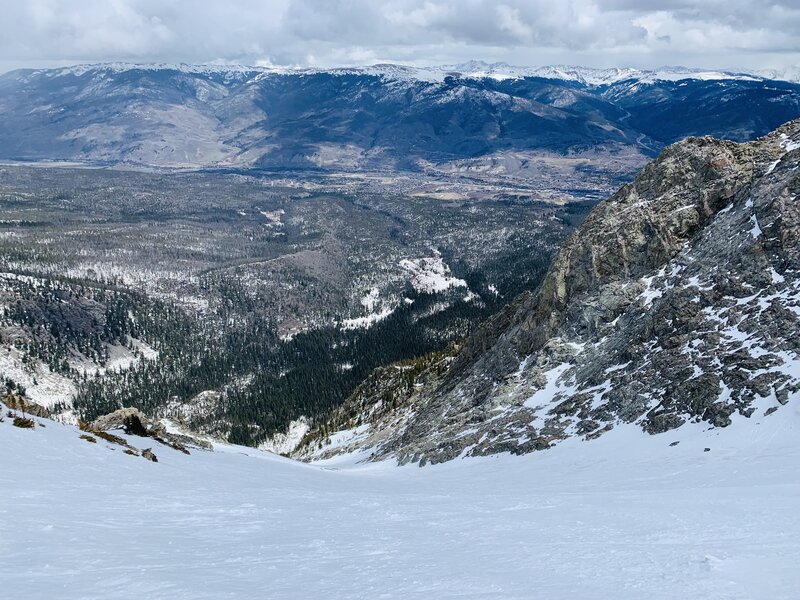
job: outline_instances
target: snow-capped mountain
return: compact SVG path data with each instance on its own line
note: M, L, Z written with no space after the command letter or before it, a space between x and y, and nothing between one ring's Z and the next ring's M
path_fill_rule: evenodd
M25 161L62 160L107 164L127 163L169 167L235 167L410 170L467 160L491 163L507 153L618 153L622 150L652 156L666 144L688 135L712 134L741 141L763 134L800 113L800 85L739 74L675 69L652 71L566 67L521 68L476 62L459 65L426 68L391 65L326 70L208 65L85 65L60 69L11 72L0 77L0 159Z
M628 68L593 68L565 65L557 65L528 68L511 66L504 63L467 63L469 64L452 66L451 70L459 73L468 78L520 79L525 78L540 78L576 82L590 87L610 85L623 81L633 81L652 84L659 82L695 80L702 81L754 81L760 78L748 74L714 70L692 69L681 67L664 67L654 70L643 70ZM781 77L772 77L773 80Z
M772 69L758 70L753 72L753 75L767 79L794 82L800 82L800 66L794 66L781 69Z
M32 76L43 74L52 77L68 75L80 76L90 71L99 70L116 73L134 70L157 71L176 71L188 74L213 75L221 74L254 76L258 74L277 75L312 75L326 73L342 75L375 75L390 80L441 82L448 77L457 77L467 79L511 79L540 78L576 82L589 86L610 85L621 81L634 80L652 83L659 81L707 80L732 80L747 81L766 79L796 82L800 76L797 68L792 69L755 71L751 73L667 66L652 70L628 68L593 68L570 65L551 65L535 67L513 66L503 62L487 63L483 61L472 61L458 64L424 67L419 67L389 63L381 63L368 66L331 68L260 66L225 64L152 63L117 63L85 64L57 69L34 70Z

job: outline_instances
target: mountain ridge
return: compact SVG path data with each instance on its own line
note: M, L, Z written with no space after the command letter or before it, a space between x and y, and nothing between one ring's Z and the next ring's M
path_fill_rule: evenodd
M93 70L120 72L135 70L159 71L168 70L199 74L308 75L328 73L337 75L358 74L381 76L390 79L405 79L442 82L446 77L462 77L468 79L519 79L528 77L572 81L589 86L600 86L631 79L649 82L662 81L677 81L690 79L709 80L770 80L797 82L796 68L746 71L665 66L653 69L641 69L626 67L613 67L599 68L576 65L558 64L535 66L517 66L502 62L489 63L478 60L462 63L428 66L414 66L397 63L377 63L372 65L331 67L292 67L234 64L198 63L130 62L88 63L65 67L42 69L29 68L10 71L4 74L46 74L52 77L71 75L79 76Z
M435 171L449 175L493 172L510 179L538 181L542 168L532 168L532 163L568 160L585 171L588 156L592 171L611 171L610 163L621 162L624 178L631 175L667 144L690 135L710 134L740 141L762 135L800 113L800 84L760 79L751 76L677 70L631 78L633 71L615 69L603 71L561 67L518 71L502 65L471 64L461 71L390 66L332 70L291 70L260 67L141 65L114 64L13 72L0 76L0 159L18 161L72 161L103 165L141 165L169 168L248 168L338 171Z
M539 288L524 293L470 337L462 350L424 370L393 411L375 410L399 391L398 384L379 376L367 386L381 393L356 394L321 432L312 433L297 455L317 457L370 449L373 459L393 458L401 462L436 463L467 455L472 456L508 452L518 454L545 449L572 437L596 438L616 427L635 424L650 434L676 430L689 421L720 428L760 411L766 415L800 399L800 349L791 333L800 329L800 211L796 200L800 187L800 119L754 142L740 144L708 138L690 138L667 148L630 183L596 207L558 253Z

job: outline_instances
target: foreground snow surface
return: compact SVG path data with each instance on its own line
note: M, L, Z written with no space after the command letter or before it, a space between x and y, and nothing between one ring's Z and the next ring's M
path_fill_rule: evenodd
M770 416L743 420L724 430L689 429L648 437L634 427L621 427L594 442L567 441L555 449L522 457L503 456L463 460L428 468L375 465L305 465L252 449L226 447L187 456L157 445L158 464L79 439L77 429L50 422L31 431L0 423L0 597L12 599L88 599L361 598L738 599L796 599L800 584L800 409L789 404Z

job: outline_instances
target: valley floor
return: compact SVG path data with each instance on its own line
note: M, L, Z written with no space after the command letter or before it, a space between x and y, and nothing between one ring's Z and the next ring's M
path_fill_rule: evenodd
M524 456L465 460L428 468L344 464L306 465L247 448L221 447L215 452L193 451L190 457L163 447L155 448L158 464L79 439L77 430L48 421L33 431L14 428L7 417L0 427L0 597L14 599L168 598L173 599L276 598L575 599L797 599L800 570L800 407L787 405L769 417L757 417L724 430L687 426L676 432L648 437L635 428L619 428L595 442L569 441L550 451Z

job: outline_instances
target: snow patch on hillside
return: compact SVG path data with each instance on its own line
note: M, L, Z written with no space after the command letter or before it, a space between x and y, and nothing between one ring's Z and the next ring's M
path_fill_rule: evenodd
M47 408L60 404L71 406L73 398L77 390L75 382L68 376L51 370L47 365L37 358L28 356L12 345L0 345L0 377L9 378L25 387L27 395L35 402ZM130 338L129 342L133 347L133 351L122 345L106 345L108 359L104 367L81 356L73 355L69 361L70 367L81 373L85 372L88 376L101 375L111 372L118 372L129 368L142 360L156 360L159 352L142 341Z
M409 273L411 284L417 292L427 293L443 292L448 289L456 287L467 287L466 281L452 276L449 266L443 260L439 252L435 252L434 256L416 259L404 259L398 264Z
M67 377L58 373L51 372L47 366L37 359L28 357L23 363L23 353L15 347L9 345L0 347L0 375L4 378L10 378L15 382L22 385L26 390L26 394L36 403L48 408L60 403L70 405L76 390L74 382Z
M286 454L292 452L311 428L305 416L298 419L293 421L289 425L287 432L274 434L270 439L261 443L258 447L261 450L272 452L276 454Z
M780 138L780 143L782 147L785 151L787 153L800 148L800 140L794 140L792 139L784 133L781 133Z
M379 300L379 289L373 286L365 296L361 298L360 302L366 309L368 311L373 312Z
M352 318L343 320L340 325L342 329L354 329L367 328L383 320L389 316L394 312L394 308L385 308L379 312L366 315L362 317Z
M279 209L274 211L258 210L258 211L266 220L268 226L281 227L285 226L281 219L285 213L284 209Z

